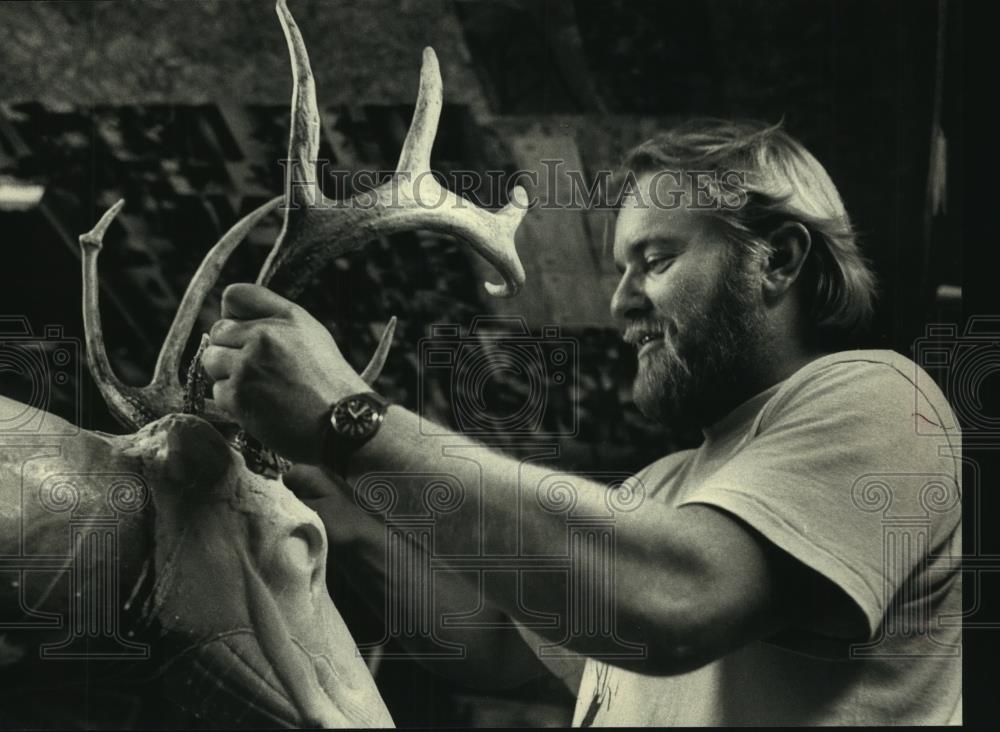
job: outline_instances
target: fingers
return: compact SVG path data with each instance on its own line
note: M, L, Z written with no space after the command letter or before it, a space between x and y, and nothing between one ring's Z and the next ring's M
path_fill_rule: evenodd
M212 387L212 397L217 407L230 416L236 421L240 421L240 413L236 406L237 396L235 387L230 379L215 382Z
M234 320L224 318L215 322L209 332L210 344L214 346L222 346L232 348L240 348L246 343L247 337L247 330L244 324Z
M282 318L290 316L297 306L293 303L270 290L262 286L246 283L239 283L228 286L224 291L222 298L222 318L241 320L259 319L272 317Z
M240 354L239 349L215 345L214 343L206 348L202 355L202 367L215 384L230 378L236 370Z

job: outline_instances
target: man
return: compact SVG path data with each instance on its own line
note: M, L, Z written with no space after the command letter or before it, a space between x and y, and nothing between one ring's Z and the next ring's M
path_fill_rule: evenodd
M617 515L612 608L621 637L646 649L643 658L613 656L620 638L570 638L569 648L588 658L579 686L575 724L649 725L958 723L961 719L960 578L950 561L960 550L960 445L956 421L945 399L912 362L890 351L839 350L869 318L874 286L836 189L817 159L778 127L710 120L683 125L634 149L624 163L632 185L617 215L613 256L622 275L610 307L639 356L633 397L646 416L668 423L698 425L705 436L700 448L666 456L638 473L647 495L638 510ZM315 466L304 481L314 492L340 497L340 509L324 516L331 538L350 530L338 470L351 484L370 472L447 473L480 490L485 536L518 532L523 555L554 555L565 551L565 517L539 506L535 491L551 471L486 450L459 435L421 435L419 417L394 404L383 408L344 399L369 390L344 360L326 330L301 309L262 288L238 284L228 289L204 359L215 397L245 428L294 462ZM466 674L471 681L528 672L539 644L527 633L469 631L470 663L486 670ZM525 608L566 613L565 585L525 571L521 597L509 587L481 588L497 617L519 618ZM458 512L436 516L436 548L442 556L460 550L471 529ZM348 406L370 412L374 435L356 445L329 425ZM574 484L578 510L599 512L608 488L579 478ZM455 607L465 581L457 575L442 581L442 606ZM379 553L370 538L366 571L380 583ZM548 643L562 641L564 627L538 630ZM396 489L405 500L417 489L401 477Z

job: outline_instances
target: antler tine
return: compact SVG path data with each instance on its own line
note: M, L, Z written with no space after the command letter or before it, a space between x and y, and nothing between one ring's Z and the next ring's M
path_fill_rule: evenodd
M284 197L276 197L257 208L231 227L208 253L193 276L184 294L166 337L155 367L152 384L160 389L180 389L179 370L181 357L198 315L207 296L217 282L223 268L231 255L252 229L266 216L276 209L284 201Z
M476 206L469 207L470 203L443 189L449 206L454 206L453 215L439 228L467 240L474 250L497 270L504 281L499 284L484 282L485 288L490 295L496 297L512 297L519 292L525 281L525 272L516 251L515 234L529 208L528 195L522 186L515 186L510 193L510 202L502 209L494 214Z
M386 362L391 345L397 321L396 317L392 316L385 328L380 338L375 352L372 356L368 364L360 375L361 379L371 387L377 379L383 369Z
M144 412L141 402L136 399L136 389L122 383L115 373L108 358L104 341L99 301L99 283L97 263L103 244L103 238L114 219L124 206L125 201L121 199L105 212L91 231L79 236L81 246L82 266L83 319L88 367L97 386L112 413L118 420L131 429L136 429L146 423L149 415Z
M314 78L305 44L300 31L284 0L277 0L276 9L286 40L292 68L293 86L291 106L290 132L285 175L286 204L281 231L258 275L257 283L266 285L288 254L286 240L296 240L291 233L308 210L324 202L317 180L316 169L319 146L320 124Z
M443 85L438 60L432 48L426 47L423 52L418 95L411 124L403 144L396 170L397 174L407 174L414 175L430 171L430 158L437 131L443 104Z
M124 201L119 201L103 215L93 230L79 237L82 251L83 275L83 314L88 366L97 385L113 414L127 427L136 429L164 415L182 410L184 395L179 378L179 361L194 323L207 295L215 284L228 258L249 232L262 218L273 211L285 199L278 197L262 205L235 224L208 253L188 285L158 358L150 384L143 387L124 385L116 376L107 357L99 308L97 261L103 245L103 237L111 223L124 205ZM213 419L221 417L211 400L206 400L205 415Z
M403 145L396 171L401 186L413 186L411 192L419 206L431 200L438 204L443 197L445 205L457 211L463 208L461 200L443 189L432 176L430 160L443 105L443 86L438 59L433 49L427 46L423 52L418 94L412 121ZM511 202L498 215L497 226L474 214L475 222L466 221L466 226L460 226L458 220L451 222L452 232L467 238L475 250L504 275L505 284L485 283L487 291L494 296L511 296L519 290L524 280L524 273L514 247L513 235L527 210L527 194L519 185L511 192ZM486 213L476 206L469 211ZM488 233L489 237L477 236L476 233Z
M463 201L441 187L431 174L431 153L436 136L443 104L443 86L438 59L433 49L427 46L423 52L418 94L412 121L403 145L396 171L401 185L414 187L410 191L419 206L433 200L437 205L444 199L445 207L457 214L466 211L472 214L471 220L458 217L444 223L443 228L468 240L475 250L500 272L505 281L502 285L484 283L490 295L503 297L515 294L524 283L524 272L514 246L514 234L527 210L527 194L519 185L511 191L511 202L497 214L491 215L475 206L467 210Z
M284 0L276 0L276 10L286 38L293 71L292 113L284 196L268 202L235 224L205 257L183 297L159 355L150 384L142 388L122 384L112 370L105 350L98 303L97 262L104 233L124 203L116 203L90 232L79 237L83 253L84 320L90 369L111 410L124 423L134 429L166 414L183 410L184 392L179 379L179 361L201 307L232 252L258 222L285 201L281 231L256 280L289 297L295 297L314 274L334 258L359 248L376 237L420 228L461 237L498 270L504 280L502 284L485 283L488 291L496 296L512 296L523 285L525 274L516 252L514 234L527 209L524 189L515 188L506 207L495 214L464 200L440 186L431 174L430 157L443 104L443 91L439 64L432 49L425 48L415 113L398 162L397 175L368 194L337 204L326 199L319 188L316 172L320 124L314 80L303 38ZM378 347L363 376L373 382L385 363L395 324L395 318L384 331ZM205 402L203 416L216 421L229 420L210 399Z
M293 299L319 270L335 258L358 249L375 237L421 228L463 238L502 275L503 284L485 283L490 295L511 296L522 287L526 275L516 253L514 234L527 209L525 192L519 186L512 191L509 205L495 215L453 194L440 186L431 173L430 156L443 103L443 90L438 60L432 48L424 50L418 97L413 119L393 179L363 196L339 203L328 201L315 183L315 155L318 148L319 120L312 77L303 41L284 1L279 0L277 7L283 25L295 74L295 84L289 156L295 159L286 170L286 186L290 196L299 192L310 195L315 203L286 208L283 230L256 280Z
M315 206L320 195L316 175L316 165L319 148L320 124L314 79L305 45L297 24L288 9L285 0L278 0L276 8L290 51L293 79L293 92L291 108L291 130L288 153L288 162L292 173L286 182L287 186L288 208L293 210L300 205Z

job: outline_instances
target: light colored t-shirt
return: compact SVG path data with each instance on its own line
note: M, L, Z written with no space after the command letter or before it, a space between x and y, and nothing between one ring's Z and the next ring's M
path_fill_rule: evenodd
M836 584L840 604L771 639L752 643L695 671L670 677L642 675L589 659L580 684L573 725L804 725L957 724L961 722L961 583L956 561L961 554L961 444L956 419L939 389L912 361L888 350L844 351L815 360L787 379L744 403L708 430L702 447L664 457L640 473L649 495L670 505L707 504L739 517L772 543ZM868 637L849 640L837 636L835 619L844 617L852 602L867 618Z

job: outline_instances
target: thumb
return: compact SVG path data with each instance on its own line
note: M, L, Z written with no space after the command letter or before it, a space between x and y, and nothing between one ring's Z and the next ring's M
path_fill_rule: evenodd
M222 317L240 320L247 320L287 316L295 306L292 302L263 286L247 283L238 283L228 286L224 291L222 297Z

